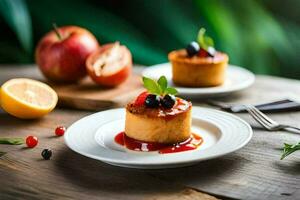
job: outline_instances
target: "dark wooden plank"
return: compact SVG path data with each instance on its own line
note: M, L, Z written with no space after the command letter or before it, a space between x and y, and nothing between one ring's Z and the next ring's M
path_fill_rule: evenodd
M28 149L18 146L1 145L0 149L9 152L0 159L0 199L51 199L55 198L64 199L168 199L201 199L203 194L198 191L230 198L243 199L299 199L300 193L300 152L295 153L283 161L279 159L283 142L295 143L300 140L300 135L283 132L269 132L262 130L246 113L237 115L249 122L254 128L254 136L248 145L239 151L224 157L203 162L193 166L175 169L155 170L137 170L114 167L79 155L66 148L62 138L53 137L53 130L58 125L64 125L68 126L78 119L91 113L79 111L56 109L53 113L40 120L27 121L15 119L2 112L0 114L0 136L25 136L31 134L37 135L40 140L39 147L32 149ZM290 95L300 94L300 82L292 80L266 76L258 76L255 85L244 92L220 99L224 101L247 103L254 103L283 98ZM300 111L291 113L271 114L272 118L281 122L299 126ZM13 68L0 68L0 82L15 76ZM49 161L42 160L40 156L41 149L49 147L53 149L53 159ZM38 71L31 68L25 68L17 72L33 77L38 76ZM206 106L199 101L194 101L194 105L201 105Z

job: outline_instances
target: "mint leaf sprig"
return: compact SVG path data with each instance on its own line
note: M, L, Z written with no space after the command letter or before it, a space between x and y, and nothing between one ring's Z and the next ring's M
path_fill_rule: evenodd
M283 153L281 157L281 161L283 159L294 152L298 150L300 150L300 142L297 144L293 144L295 145L284 143Z
M4 144L15 145L19 145L24 144L24 139L22 138L0 138L0 144Z
M143 82L144 86L147 90L150 93L162 96L168 95L166 94L174 95L178 94L178 92L175 88L171 87L168 87L168 83L166 77L164 76L162 76L156 81L152 79L147 77L143 77Z
M25 143L23 138L8 138L0 137L0 144L15 145L20 145ZM0 151L0 157L4 156L7 152Z
M199 43L200 47L206 50L207 52L208 50L209 47L214 47L214 42L212 38L208 36L205 35L206 31L206 29L204 28L200 28L199 33L198 31L197 42Z

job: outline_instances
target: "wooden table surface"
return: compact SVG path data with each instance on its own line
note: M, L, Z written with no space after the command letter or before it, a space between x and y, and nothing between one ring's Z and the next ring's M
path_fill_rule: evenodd
M284 132L268 132L260 128L258 124L250 118L248 114L237 114L241 118L250 123L253 128L254 134L252 139L245 147L238 151L226 156L202 162L193 166L174 169L152 170L141 170L121 168L108 165L104 163L84 157L70 150L64 143L63 137L55 137L53 132L56 126L61 125L68 126L84 116L91 114L91 112L61 109L56 110L40 120L20 120L10 116L4 112L0 110L0 137L36 135L39 139L39 145L33 149L27 149L24 145L18 146L1 145L0 150L9 152L0 159L0 199L133 199L216 199L212 196L223 199L300 199L300 152L291 155L284 160L280 162L281 148L284 142L295 143L300 140L300 135ZM295 94L300 94L300 81L268 76L257 76L255 84L250 88L238 94L235 94L221 100L230 102L249 103L260 103ZM0 84L12 77L26 77L43 79L35 66L0 66ZM299 126L300 112L289 112L291 113L270 114L274 119L284 123ZM40 154L43 148L51 148L54 156L48 161L42 160ZM193 101L194 105L208 106L198 101Z

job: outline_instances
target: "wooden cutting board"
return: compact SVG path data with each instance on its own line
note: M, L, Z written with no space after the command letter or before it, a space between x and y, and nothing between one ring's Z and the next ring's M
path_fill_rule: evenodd
M141 76L133 74L124 83L117 87L113 88L104 88L94 83L88 78L84 79L84 80L77 84L63 85L51 85L58 94L59 98L58 106L63 107L77 109L81 109L85 110L96 111L116 107L121 107L125 105L142 91L144 90L142 85Z

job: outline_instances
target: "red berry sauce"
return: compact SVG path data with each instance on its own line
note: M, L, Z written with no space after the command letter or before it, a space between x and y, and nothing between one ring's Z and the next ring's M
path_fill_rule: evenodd
M197 149L203 142L203 138L200 136L196 134L192 133L190 138L180 143L172 144L166 144L154 142L147 142L136 140L127 136L126 136L125 132L119 132L115 137L115 142L131 150L138 151L148 152L149 151L158 151L160 154L173 153L186 151L193 150Z

